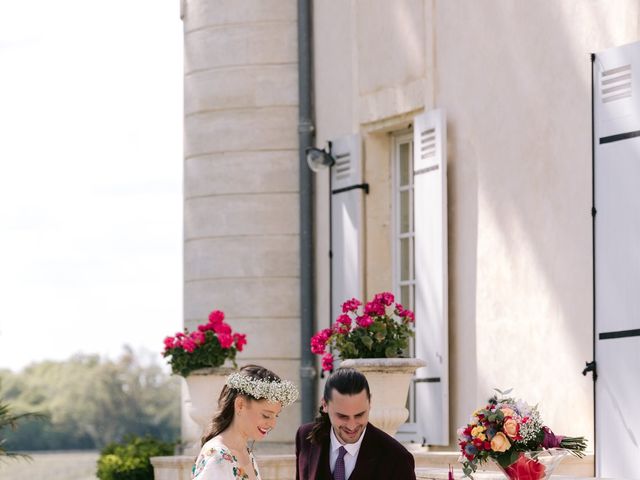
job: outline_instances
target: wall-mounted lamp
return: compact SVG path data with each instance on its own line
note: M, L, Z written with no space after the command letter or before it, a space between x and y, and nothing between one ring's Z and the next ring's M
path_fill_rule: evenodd
M329 141L327 149L321 149L313 147L309 147L305 150L307 162L310 169L315 173L317 173L325 168L329 168L336 163L335 159L331 153L331 144Z

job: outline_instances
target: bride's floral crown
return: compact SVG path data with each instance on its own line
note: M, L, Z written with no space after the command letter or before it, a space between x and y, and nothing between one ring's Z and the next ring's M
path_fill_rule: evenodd
M298 390L292 382L288 381L284 381L256 379L236 372L231 374L227 379L226 384L229 388L237 390L256 399L265 399L271 403L279 402L284 407L288 406L298 398Z

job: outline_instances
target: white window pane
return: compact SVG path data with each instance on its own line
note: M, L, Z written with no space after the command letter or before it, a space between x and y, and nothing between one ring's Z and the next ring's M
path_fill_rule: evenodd
M405 186L409 184L410 178L410 158L409 143L404 143L399 145L399 163L400 173L399 177L400 181L400 186Z
M401 264L400 275L400 281L406 281L410 280L410 275L411 271L410 266L410 238L403 238L400 241L401 250L400 248L400 260Z
M410 302L410 290L411 286L407 285L401 287L401 295L400 302L405 308L409 308Z
M400 192L400 233L406 233L410 231L410 212L410 193L409 190Z

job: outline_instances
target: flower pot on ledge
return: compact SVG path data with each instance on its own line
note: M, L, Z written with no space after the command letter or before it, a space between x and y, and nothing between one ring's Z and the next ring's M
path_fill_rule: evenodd
M341 362L340 366L354 368L365 375L369 384L371 395L371 409L369 419L372 424L393 436L401 425L407 420L409 413L406 407L406 403L411 380L417 368L423 367L427 364L423 360L415 358L372 358L368 359L348 359Z
M186 409L190 417L198 426L199 432L196 438L185 438L185 453L198 452L200 448L200 438L204 431L207 427L218 407L218 401L221 391L225 384L227 376L236 370L234 367L224 367L197 369L191 372L185 379L188 394L184 399Z

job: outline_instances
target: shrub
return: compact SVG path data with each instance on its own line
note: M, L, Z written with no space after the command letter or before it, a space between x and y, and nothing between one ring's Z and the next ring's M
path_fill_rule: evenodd
M101 480L154 480L153 468L149 459L155 456L172 455L174 451L174 443L163 442L152 437L126 436L122 443L111 443L104 447L98 460L97 477Z

